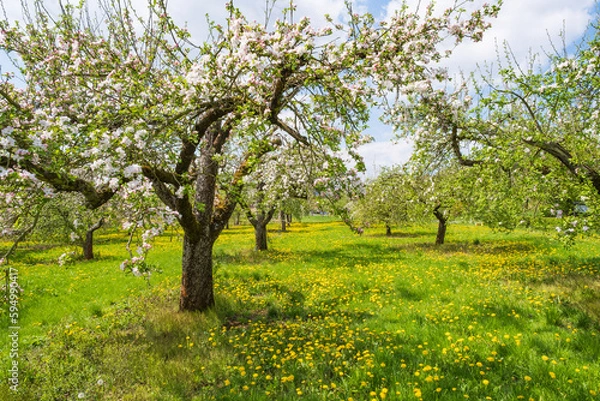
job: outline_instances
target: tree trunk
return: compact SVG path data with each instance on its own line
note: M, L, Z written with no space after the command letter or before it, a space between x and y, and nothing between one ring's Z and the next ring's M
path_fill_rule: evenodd
M255 232L255 251L264 251L268 249L267 240L267 225L272 219L275 212L274 208L265 213L264 211L257 211L257 214L255 218L250 218L251 216L249 214L249 219L254 228Z
M436 239L436 245L440 245L444 244L447 225L447 219L440 210L441 206L437 206L434 210L433 213L437 219L438 221L438 229Z
M282 209L280 212L280 216L281 230L282 232L286 232L287 225L286 216L285 212Z
M259 224L261 223L254 225L255 237L255 250L258 251L265 251L268 249L267 240L267 229L266 224Z
M182 276L179 307L181 311L203 311L213 307L215 303L213 286L212 253L214 241L212 239L210 234L208 230L196 237L184 233L182 268Z
M386 236L390 236L392 235L392 231L390 225L387 224L385 225L386 229Z
M290 213L286 215L287 219L287 223L289 227L292 223L293 217L291 213Z
M444 244L446 231L447 226L446 224L446 220L441 218L438 222L438 229L436 239L436 245L440 245Z
M91 260L94 258L93 253L93 236L94 232L100 228L104 224L104 220L102 217L98 222L87 230L85 239L83 245L83 254L85 260Z

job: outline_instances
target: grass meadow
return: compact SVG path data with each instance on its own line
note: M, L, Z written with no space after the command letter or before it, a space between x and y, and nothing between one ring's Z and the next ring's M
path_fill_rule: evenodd
M509 234L493 232L481 226L451 224L445 246L434 246L435 226L403 228L386 238L383 228L371 228L358 237L339 222L314 220L293 224L285 234L272 227L268 252L253 253L253 234L249 226L230 227L217 242L215 251L216 309L204 314L177 312L181 253L178 233L169 233L159 238L149 258L162 272L153 274L149 282L120 272L118 265L126 255L124 234L99 234L96 247L99 257L93 262L76 261L61 267L55 262L66 249L27 244L19 249L11 265L18 270L18 284L24 289L19 300L19 393L9 390L8 379L10 337L2 335L1 399L25 400L510 400L600 400L600 240L591 236L566 249L544 232L517 231ZM9 332L8 305L2 303L2 333Z

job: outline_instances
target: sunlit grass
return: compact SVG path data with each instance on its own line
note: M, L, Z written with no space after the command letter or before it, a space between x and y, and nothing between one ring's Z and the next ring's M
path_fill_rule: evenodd
M450 226L446 245L434 247L435 227L417 227L401 230L391 238L382 235L382 228L372 228L359 237L338 222L293 223L289 232L270 231L270 251L254 253L251 227L234 227L224 232L215 249L217 307L208 314L176 313L181 256L178 235L162 237L150 260L164 271L152 276L149 287L142 279L124 275L118 268L124 245L115 239L99 245L100 260L59 267L52 262L56 249L19 254L20 283L25 291L21 299L22 377L20 400L88 399L127 400L260 400L265 399L350 400L520 400L600 400L600 334L598 330L599 240L590 237L568 250L541 233L521 231L507 235L476 226Z

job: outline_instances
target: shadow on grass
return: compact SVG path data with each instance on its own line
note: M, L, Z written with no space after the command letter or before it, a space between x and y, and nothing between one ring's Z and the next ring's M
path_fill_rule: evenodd
M387 235L383 232L379 233L371 233L365 236L376 238L422 238L422 237L435 239L435 232L431 231L422 231L404 232L398 231L391 234L392 235Z
M401 244L393 245L394 249L407 252L413 252L418 250L423 251L431 251L445 254L462 253L480 255L496 255L520 253L527 253L535 250L535 246L529 244L519 243L500 244L492 242L472 243L474 242L448 242L441 245L437 245L433 242L419 243Z
M238 265L245 264L256 265L280 263L284 259L292 260L301 263L322 265L334 263L342 266L367 265L378 263L396 262L412 253L427 252L432 252L449 255L459 253L478 255L513 255L517 253L524 254L536 250L533 245L520 243L498 244L492 242L488 243L475 244L467 242L448 243L441 245L436 245L431 242L422 243L396 244L356 242L349 246L334 247L327 249L317 249L310 250L304 249L284 252L276 250L257 252L250 250L244 250L233 253L215 253L215 259L220 263ZM401 235L396 238L406 238Z

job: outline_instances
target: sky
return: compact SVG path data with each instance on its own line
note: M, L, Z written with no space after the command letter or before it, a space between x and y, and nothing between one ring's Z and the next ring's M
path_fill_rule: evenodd
M462 43L454 52L447 65L452 74L461 71L468 73L477 69L478 65L491 64L497 59L497 48L505 43L509 45L517 60L523 62L532 53L541 53L545 50L551 50L552 42L560 48L563 42L559 34L564 31L565 44L571 47L581 41L591 19L599 10L594 0L504 0L498 19L492 20L492 28L486 32L483 41L476 43ZM393 130L373 118L368 133L375 138L375 142L363 146L360 151L367 167L367 177L373 177L385 166L403 163L411 156L411 144L406 142L395 143ZM169 10L174 19L181 24L186 23L196 41L203 41L207 35L206 15L216 22L226 18L225 0L169 0ZM294 16L298 18L306 15L317 26L325 23L325 15L328 14L335 19L343 19L346 12L345 0L295 0L297 7ZM387 18L401 6L402 0L353 0L353 9L357 12L369 11L378 19ZM265 21L265 4L271 4L274 0L231 0L250 20ZM21 13L19 0L0 0L3 4L9 19L19 18ZM276 0L273 7L272 18L276 18L290 4L289 0ZM441 10L453 4L455 0L436 0L437 7ZM56 9L59 0L45 0L49 9ZM8 70L5 57L0 56L0 63L3 72ZM130 0L141 9L146 4L146 0ZM412 10L417 6L420 0L406 0ZM483 4L485 0L475 0L466 7L472 7Z

